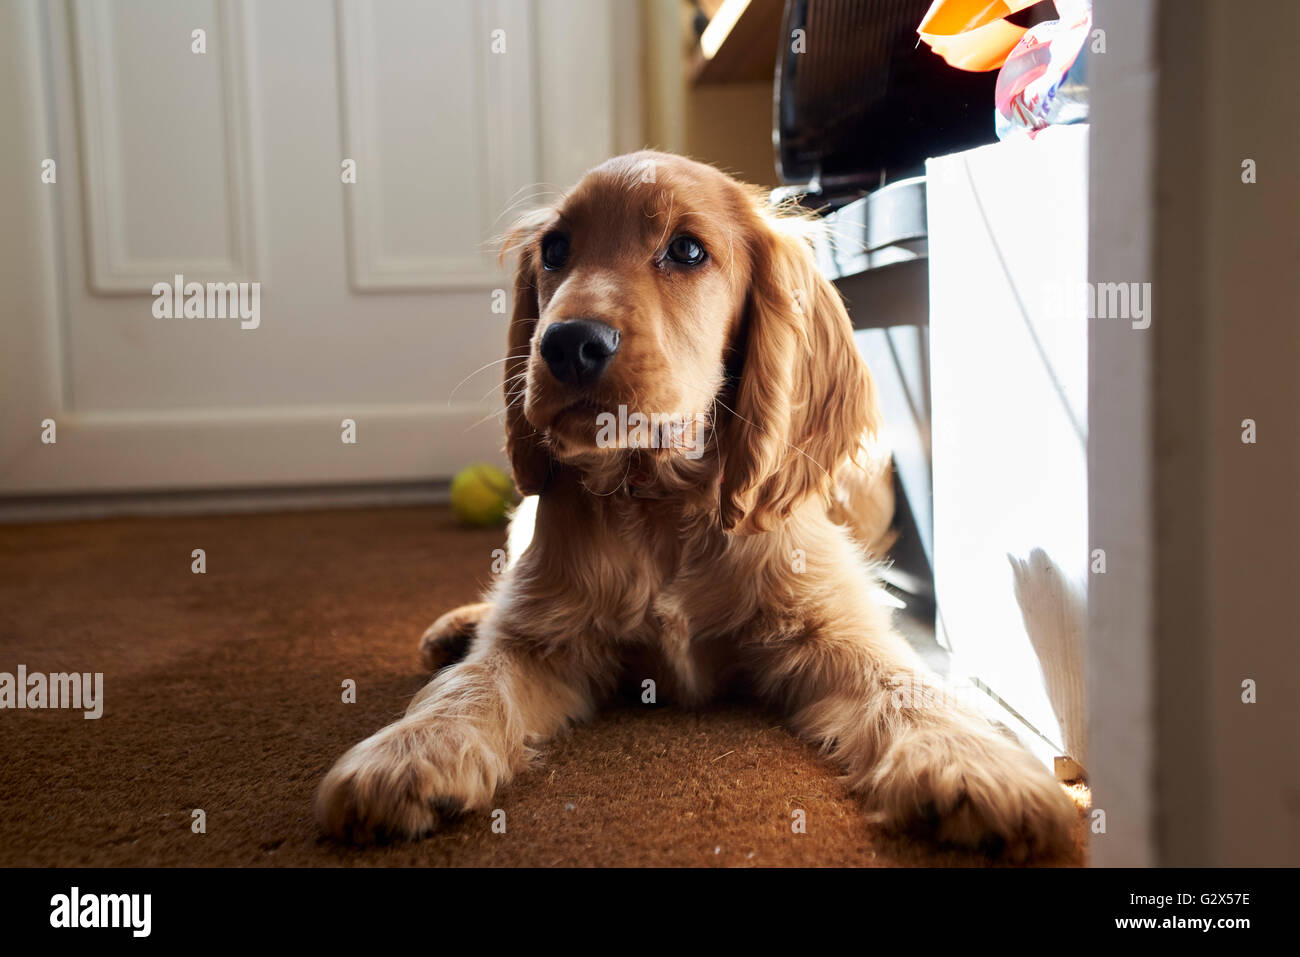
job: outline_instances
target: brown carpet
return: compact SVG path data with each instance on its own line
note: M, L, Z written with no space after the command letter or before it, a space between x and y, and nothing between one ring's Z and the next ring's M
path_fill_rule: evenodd
M787 733L776 718L744 703L723 704L699 714L625 701L594 722L572 730L498 796L507 833L493 834L487 814L466 815L427 841L376 848L347 848L319 838L311 816L312 795L322 775L344 749L398 715L424 680L415 657L417 636L438 613L474 598L487 579L501 532L460 529L445 508L427 507L192 518L132 519L0 527L0 672L104 672L105 712L96 722L75 711L0 710L0 865L736 865L982 865L988 860L876 832L816 752ZM206 549L207 574L191 573L191 550ZM792 810L806 810L807 834L791 833ZM341 703L341 682L357 682L357 703ZM191 811L205 810L207 833L193 834ZM1082 827L1078 854L1046 864L1078 864L1082 859Z

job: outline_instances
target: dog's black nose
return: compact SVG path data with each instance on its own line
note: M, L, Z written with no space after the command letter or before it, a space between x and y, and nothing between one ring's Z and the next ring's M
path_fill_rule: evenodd
M620 332L604 322L588 319L574 319L552 323L543 335L539 352L558 381L571 385L586 385L598 380L618 350L620 342Z

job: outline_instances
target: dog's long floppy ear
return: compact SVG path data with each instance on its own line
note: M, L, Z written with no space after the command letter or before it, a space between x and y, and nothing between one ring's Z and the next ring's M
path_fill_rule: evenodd
M503 387L506 410L506 450L516 487L522 495L538 494L544 489L550 476L551 459L540 437L524 416L524 397L532 337L539 317L539 307L536 284L536 252L530 243L540 220L538 212L527 215L511 230L502 248L502 258L515 248L519 250L513 289L512 313L508 331Z
M812 250L794 223L764 217L754 242L751 286L740 339L736 344L742 361L732 415L723 435L724 462L720 504L723 528L743 535L771 529L809 495L829 495L836 469L858 456L864 442L873 437L880 425L874 382L853 340L851 323L838 291L817 270Z

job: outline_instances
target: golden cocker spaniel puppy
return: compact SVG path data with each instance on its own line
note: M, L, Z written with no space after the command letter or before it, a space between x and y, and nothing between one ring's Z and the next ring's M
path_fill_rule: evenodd
M588 718L622 679L655 681L660 694L694 705L738 682L784 710L792 727L837 762L875 820L898 827L923 826L939 841L1006 850L1017 858L1068 846L1077 811L1050 774L1018 744L950 695L899 696L899 687L935 681L891 624L889 611L876 603L870 557L887 547L892 498L889 469L870 445L879 423L873 384L839 295L815 268L804 218L772 211L761 194L705 164L644 151L595 167L558 205L529 214L507 241L518 256L504 380L507 451L519 491L536 499L534 535L482 603L456 609L432 625L421 644L426 664L442 668L397 721L355 746L328 772L317 797L317 818L328 833L353 840L425 835L449 812L490 808L494 792L567 723Z

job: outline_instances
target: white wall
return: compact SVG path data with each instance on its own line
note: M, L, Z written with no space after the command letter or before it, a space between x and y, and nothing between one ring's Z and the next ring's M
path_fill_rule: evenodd
M1154 659L1154 563L1152 481L1152 338L1150 330L1133 330L1131 323L1095 320L1089 323L1089 548L1106 551L1108 573L1089 577L1088 655L1091 738L1089 767L1094 807L1105 814L1105 832L1092 834L1092 862L1099 866L1151 866L1157 862L1154 779L1156 757ZM1095 282L1143 282L1153 277L1157 66L1155 42L1156 0L1098 0L1095 20L1107 30L1107 52L1092 57L1089 280Z
M1148 330L1102 320L1090 323L1090 546L1106 548L1108 572L1091 578L1089 645L1093 805L1106 813L1106 830L1092 838L1092 863L1107 866L1295 866L1300 860L1300 647L1294 546L1300 535L1300 235L1295 224L1300 188L1295 172L1300 140L1285 97L1295 62L1291 39L1300 29L1300 6L1266 0L1098 0L1096 22L1107 30L1108 48L1094 72L1090 279L1097 282L1150 282L1153 307ZM1256 422L1255 442L1242 441L1246 419ZM1255 182L1243 181L1244 161L1255 162Z

